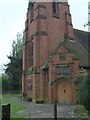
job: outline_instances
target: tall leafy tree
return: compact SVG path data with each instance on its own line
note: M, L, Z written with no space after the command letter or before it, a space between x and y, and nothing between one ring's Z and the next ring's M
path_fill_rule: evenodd
M10 62L9 63L4 66L6 66L5 73L9 75L10 76L12 80L11 79L10 86L11 86L13 90L20 90L21 88L21 83L22 69L22 55L23 41L23 34L22 33L18 33L17 35L17 39L13 41L12 46L12 50L9 56L7 56Z

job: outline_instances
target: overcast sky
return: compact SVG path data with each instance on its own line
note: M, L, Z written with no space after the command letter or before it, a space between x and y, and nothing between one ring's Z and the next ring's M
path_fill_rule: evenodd
M16 39L16 34L24 29L24 27L26 16L27 8L28 4L28 0L0 0L0 68L2 68L3 64L7 63L8 62L7 55L9 55L11 50L11 46L14 39ZM88 1L90 0L68 0L70 6L70 10L72 17L72 19L73 27L78 29L85 30L85 31L89 28L85 27L84 28L84 24L88 21Z

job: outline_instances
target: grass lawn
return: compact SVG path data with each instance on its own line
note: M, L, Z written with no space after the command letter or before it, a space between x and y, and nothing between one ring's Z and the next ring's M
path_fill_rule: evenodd
M12 100L12 98L13 96L18 96L18 94L11 94L11 95L10 94L4 94L2 95L2 104L8 104L9 103L11 104L11 118L25 118L26 116L24 114L20 113L20 111L22 111L26 109L26 107L20 104L15 102L15 101ZM18 113L19 112L19 113Z
M88 118L88 112L82 105L78 105L77 107L76 105L75 116L78 118Z

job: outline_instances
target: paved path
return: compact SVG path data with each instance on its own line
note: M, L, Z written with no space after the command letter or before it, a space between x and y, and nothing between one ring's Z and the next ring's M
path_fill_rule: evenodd
M19 111L17 114L21 113L19 114L25 114L27 117L28 119L30 115L30 118L54 118L54 105L52 104L47 103L43 104L36 104L31 102L27 102L23 100L19 97L13 96L12 99L14 102L18 103L27 107L27 109L22 111ZM57 107L57 114L58 118L75 118L73 114L73 112L75 108L75 106L73 105L62 105L58 104Z

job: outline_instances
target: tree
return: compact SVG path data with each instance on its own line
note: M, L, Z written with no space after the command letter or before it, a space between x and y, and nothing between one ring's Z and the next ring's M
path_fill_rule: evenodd
M89 106L90 102L90 94L89 96L90 92L90 74L86 73L88 74L84 74L84 75L80 83L79 82L78 92L78 96L80 103L80 104L84 105L86 109L90 111L90 104Z
M9 92L9 84L11 79L10 78L8 75L3 73L2 76L2 92L6 92L4 93Z
M90 22L87 22L84 26L84 27L89 26L90 26Z
M90 26L90 0L88 3L88 21L84 26L84 27L89 26Z
M12 50L9 56L7 56L10 62L4 66L6 67L5 72L7 74L11 77L12 81L11 79L10 86L14 87L13 88L13 90L20 90L21 88L21 83L22 69L22 55L23 41L23 37L22 33L18 33L17 35L17 39L13 41L12 46Z

